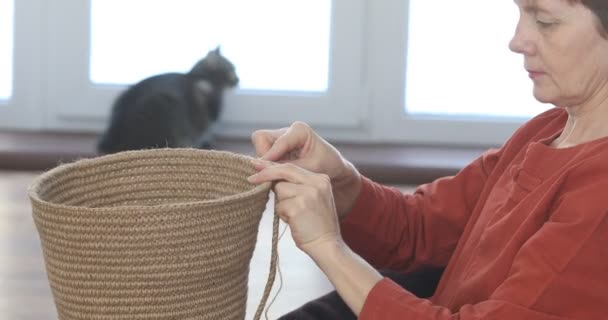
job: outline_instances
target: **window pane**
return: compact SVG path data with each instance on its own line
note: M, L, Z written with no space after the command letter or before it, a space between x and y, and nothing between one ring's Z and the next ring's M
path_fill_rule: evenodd
M311 91L325 91L328 85L328 73L331 0L162 0L91 0L91 52L90 79L96 83L126 84L135 82L149 75L171 71L184 72L188 70L211 49L219 45L223 54L235 64L240 80L240 89L249 89Z
M532 95L532 83L524 69L522 56L509 51L508 43L514 33L518 17L517 6L511 1L497 1L477 0L464 2L447 0L432 1L418 0L410 0L410 7L405 102L405 107L409 113L427 114L528 117L551 107L537 102Z
M12 60L13 46L13 0L0 0L0 78L0 99L9 99L12 94L12 82L13 64Z

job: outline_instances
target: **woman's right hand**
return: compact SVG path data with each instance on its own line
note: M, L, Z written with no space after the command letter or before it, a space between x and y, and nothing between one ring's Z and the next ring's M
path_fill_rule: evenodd
M284 163L290 163L316 173L326 174L330 178L338 215L342 217L349 211L354 204L359 194L361 186L361 176L354 166L341 155L338 150L322 138L308 125L302 122L294 122L290 127L273 130L258 130L252 133L252 141L258 157L263 160Z

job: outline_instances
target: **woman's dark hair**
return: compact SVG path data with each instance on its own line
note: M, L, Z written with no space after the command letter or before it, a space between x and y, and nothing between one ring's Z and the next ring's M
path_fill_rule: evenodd
M604 38L608 38L608 1L604 0L567 0L571 3L580 3L591 10L597 17L599 22L599 29L600 33Z

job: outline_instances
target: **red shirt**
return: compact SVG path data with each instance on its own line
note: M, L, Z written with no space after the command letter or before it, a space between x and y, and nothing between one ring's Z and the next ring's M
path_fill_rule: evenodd
M461 319L465 320L480 319L608 319L608 138L603 138L568 148L557 149L549 146L550 142L560 134L567 120L566 110L554 108L527 122L499 150L489 150L454 176L443 178L421 186L412 194L402 194L398 189L382 186L364 178L361 193L352 211L341 223L342 236L352 249L377 268L410 271L430 266L447 266L434 296L429 300L416 297L386 278L376 284L369 294L360 314L360 319Z

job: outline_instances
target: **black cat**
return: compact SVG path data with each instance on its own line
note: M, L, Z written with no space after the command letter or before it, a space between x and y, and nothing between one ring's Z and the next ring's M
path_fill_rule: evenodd
M187 73L168 73L156 75L145 79L126 89L114 102L109 125L98 142L97 149L100 154L116 153L121 151L170 147L183 147L212 148L214 142L212 128L221 113L224 89L234 87L239 83L233 64L221 54L219 47L212 50Z

